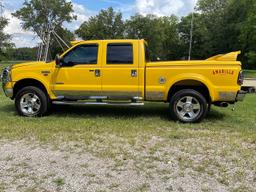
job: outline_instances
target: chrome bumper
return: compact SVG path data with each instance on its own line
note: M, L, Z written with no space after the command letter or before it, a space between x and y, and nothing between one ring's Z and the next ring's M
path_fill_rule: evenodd
M7 97L12 98L13 96L13 89L11 89L5 88L5 86L3 83L2 86L4 93L6 96Z
M236 97L236 101L243 101L244 100L247 93L247 92L241 90L241 91L238 92Z
M4 68L1 74L2 87L5 95L8 97L12 98L13 96L13 89L9 86L8 85L10 82L11 84L11 74L10 76L11 70L10 71L11 67L7 67L5 68Z

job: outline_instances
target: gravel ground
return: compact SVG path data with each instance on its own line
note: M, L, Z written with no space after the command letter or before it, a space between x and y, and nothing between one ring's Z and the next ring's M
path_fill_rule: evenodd
M244 82L243 86L254 87L256 87L256 79L245 79Z
M161 192L166 191L204 191L255 191L256 187L256 158L255 153L256 147L256 143L245 143L242 141L233 142L225 139L225 135L221 140L213 140L209 138L191 139L183 139L165 140L161 138L153 136L146 140L138 138L136 142L132 144L123 139L116 136L107 135L108 141L116 141L111 145L103 140L105 138L100 138L93 144L83 147L78 143L62 143L57 145L44 144L40 144L36 142L20 141L8 141L4 140L0 141L0 191L14 192L19 191L33 192L42 191L59 191L63 192L80 191L157 191ZM109 156L100 155L95 151L105 151ZM113 154L110 159L109 151L110 147Z

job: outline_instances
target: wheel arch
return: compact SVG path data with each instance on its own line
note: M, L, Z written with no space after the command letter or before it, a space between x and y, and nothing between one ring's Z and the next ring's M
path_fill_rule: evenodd
M13 99L15 98L19 90L20 90L25 87L30 86L34 86L40 88L44 93L48 95L48 91L45 85L39 80L32 78L24 78L26 79L22 79L18 81L14 84L13 91Z
M196 79L184 79L182 80L176 81L170 88L168 92L167 100L170 101L170 99L174 94L183 89L192 89L197 91L203 95L204 95L208 103L211 103L212 99L212 95L209 88L206 84L206 83Z

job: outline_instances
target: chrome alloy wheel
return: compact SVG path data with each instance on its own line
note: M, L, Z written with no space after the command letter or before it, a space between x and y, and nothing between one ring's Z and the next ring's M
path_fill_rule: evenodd
M41 107L41 102L39 98L36 94L32 93L26 93L28 94L24 94L21 98L20 103L20 107L21 111L25 114L24 115L30 116L34 116L34 115L38 114L39 111Z
M201 106L199 102L195 97L190 96L186 96L184 97L183 97L177 102L176 107L176 111L178 115L182 120L187 121L191 121L198 117L201 111Z

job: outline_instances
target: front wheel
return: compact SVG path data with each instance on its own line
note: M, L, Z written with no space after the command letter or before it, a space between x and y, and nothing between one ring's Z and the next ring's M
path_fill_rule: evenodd
M170 100L170 109L171 115L174 120L179 121L185 123L194 123L199 122L204 119L207 113L208 105L208 104L204 96L200 93L194 90L190 89L183 89L185 90L181 90L174 94Z
M37 117L42 116L46 114L48 110L49 102L48 96L40 89L36 87L32 86L27 86L29 87L25 87L19 91L18 92L15 98L15 105L17 110L20 115L30 117Z

